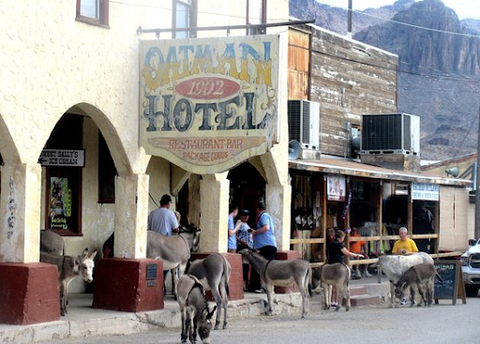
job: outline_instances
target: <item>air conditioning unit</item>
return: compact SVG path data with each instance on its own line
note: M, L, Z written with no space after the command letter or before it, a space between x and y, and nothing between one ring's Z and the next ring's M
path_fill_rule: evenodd
M319 138L320 126L320 104L316 102L305 100L289 100L288 103L289 140L295 140L299 142L304 149L320 150Z
M363 121L361 135L361 154L404 154L419 155L420 151L420 117L416 115L412 115L403 113L396 113L394 114L375 114L363 115Z

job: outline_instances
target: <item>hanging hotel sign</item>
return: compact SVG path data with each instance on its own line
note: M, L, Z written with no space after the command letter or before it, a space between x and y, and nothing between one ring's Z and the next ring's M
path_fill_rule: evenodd
M141 41L140 72L140 135L141 145L148 154L163 157L188 171L196 173L214 173L226 171L250 157L263 154L278 141L279 73L279 36L259 36Z
M440 188L438 184L424 184L412 183L412 199L415 200L419 200L438 201L439 199L439 194Z
M85 150L78 150L56 149L44 149L41 153L38 162L43 166L53 166L76 167L85 167Z
M344 202L346 198L346 185L345 176L341 175L327 175L327 197L329 201L339 201Z

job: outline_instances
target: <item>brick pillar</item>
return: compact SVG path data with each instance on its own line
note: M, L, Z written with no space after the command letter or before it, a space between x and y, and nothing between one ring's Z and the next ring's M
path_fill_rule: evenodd
M300 259L301 257L301 253L297 251L293 251L289 250L287 251L278 251L276 255L276 259L279 260L291 260ZM293 292L299 292L298 286L295 284L289 287L283 287L275 286L274 289L275 293L281 294L285 294Z
M243 286L244 286L243 278L242 261L242 255L235 253L221 253L227 260L231 266L231 274L229 282L229 300L240 300L244 298ZM212 253L197 253L192 255L191 260L201 259L207 257ZM212 295L210 291L207 292L207 297L212 301L214 300Z
M19 263L0 263L0 323L19 325L26 325L59 320L60 314L60 304L58 284L58 276L57 267L53 265L41 263L31 263L27 264Z
M163 278L163 261L150 259L134 259L110 258L100 260L96 266L94 272L95 285L93 303L93 308L109 309L118 311L137 312L164 309Z

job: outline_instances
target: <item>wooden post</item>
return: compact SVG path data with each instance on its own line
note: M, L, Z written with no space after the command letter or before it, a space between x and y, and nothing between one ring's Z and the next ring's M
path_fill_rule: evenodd
M321 202L322 214L322 222L323 238L325 239L325 243L323 244L322 255L322 262L326 262L327 242L327 237L326 239L327 233L327 181L326 174L324 174L323 177L323 189Z
M407 211L407 227L410 234L410 237L413 233L413 207L412 190L412 186L410 182L409 192L408 192Z

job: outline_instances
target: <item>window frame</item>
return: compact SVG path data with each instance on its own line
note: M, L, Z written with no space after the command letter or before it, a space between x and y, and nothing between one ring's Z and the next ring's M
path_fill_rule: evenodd
M101 27L105 28L109 28L109 0L97 0L99 3L99 18L94 18L81 15L81 4L83 0L77 0L76 5L76 20L84 23Z
M261 23L253 23L256 24L266 24L267 22L267 0L260 0L261 2L261 15L259 19ZM255 29L251 29L247 28L246 31L246 35L265 34L266 34L266 28L263 29L259 28ZM250 8L250 4L252 0L247 0L246 3L246 23L247 25L254 24L249 21L251 21Z
M190 14L189 19L188 28L197 28L198 6L198 0L172 0L172 27L173 29L177 28L177 23L176 19L177 11L177 4L179 3L190 6ZM191 30L186 32L188 38L197 38L197 30ZM172 31L172 39L178 38L177 35L178 34L176 31Z

